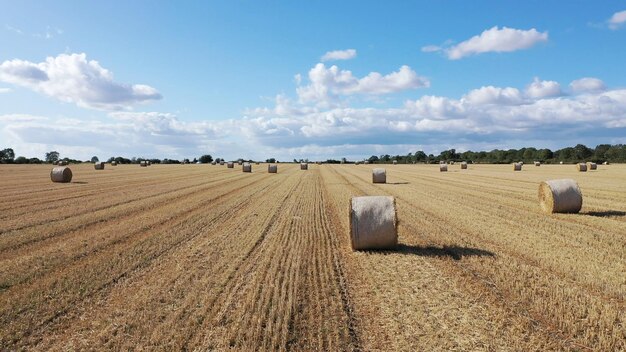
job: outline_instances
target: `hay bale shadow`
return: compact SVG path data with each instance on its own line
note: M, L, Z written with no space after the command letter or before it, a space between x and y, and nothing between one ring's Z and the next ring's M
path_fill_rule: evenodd
M496 257L495 253L485 250L477 248L456 246L445 246L441 247L429 246L419 246L403 244L398 244L395 248L386 250L368 250L367 252L373 253L390 254L394 254L413 255L425 257L447 257L456 260L460 260L464 257L470 257L474 256L481 257Z
M611 216L617 217L626 216L626 212L624 211L609 210L607 211L590 211L582 214L597 217L613 217Z
M75 184L88 184L88 182L86 181L73 181L70 183Z
M403 185L410 184L410 182L388 182L385 184L396 185Z

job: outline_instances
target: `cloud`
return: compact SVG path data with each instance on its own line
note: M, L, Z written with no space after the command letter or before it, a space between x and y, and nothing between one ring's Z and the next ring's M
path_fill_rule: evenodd
M355 49L348 49L346 50L338 50L326 52L321 58L321 62L336 60L349 60L354 58L358 55Z
M626 10L618 12L617 12L612 15L612 16L608 21L608 25L610 29L615 30L616 30L622 26L626 21Z
M56 57L48 57L44 62L36 63L17 59L4 61L0 66L0 81L28 88L39 93L52 97L64 102L73 103L81 107L104 110L118 110L127 109L137 104L162 99L161 94L155 89L147 85L118 83L114 81L112 73L104 68L95 60L87 61L86 54L61 54Z
M542 81L535 77L532 83L527 86L525 92L528 97L535 99L541 99L550 97L554 97L562 95L561 87L559 83L554 81Z
M8 93L12 91L12 89L8 88L0 88L0 94L4 93Z
M422 53L423 52L437 52L442 50L442 48L441 46L433 45L428 45L421 48Z
M500 105L518 105L523 103L524 101L522 94L518 89L509 87L502 88L491 86L486 86L478 89L474 89L464 96L465 100L475 105L497 104Z
M406 90L424 87L428 87L430 84L429 80L420 76L408 66L403 66L397 71L386 75L382 75L377 72L372 72L362 78L354 77L351 71L345 70L341 70L335 65L328 68L323 63L319 63L310 70L308 76L311 84L297 87L297 93L301 102L308 103L308 102L319 103L323 105L336 105L338 101L338 96L346 96L359 94L372 95L377 95L388 94Z
M575 80L570 83L570 87L574 93L600 92L606 89L606 87L603 81L599 79L590 77L586 77L576 80Z
M10 31L19 35L23 35L24 33L23 31L17 28L11 26L7 24L5 24L5 28L9 31Z
M449 59L454 60L460 59L464 57L489 52L511 52L529 48L540 42L544 42L548 40L548 32L540 32L533 28L529 30L523 30L504 27L500 29L496 26L484 31L480 34L458 44L443 49L436 46L427 46L422 48L422 51L436 51L443 50Z

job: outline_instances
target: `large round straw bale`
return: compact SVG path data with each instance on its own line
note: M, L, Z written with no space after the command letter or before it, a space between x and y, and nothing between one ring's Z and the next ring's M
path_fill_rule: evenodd
M243 165L243 161L239 160L238 163L238 165Z
M440 172L446 172L448 171L448 167L447 164L441 164L439 165L440 169Z
M597 164L592 162L592 163L589 164L589 169L592 170L597 170Z
M113 166L117 166L118 162L117 164L117 161L111 161L111 165Z
M216 161L212 161L211 164L212 165L216 165L217 164Z
M522 165L524 165L524 162L522 161L517 162Z
M565 163L562 161L560 161L559 164L562 165Z
M350 230L351 242L353 250L374 249L382 249L396 246L398 241L397 228L397 219L395 198L390 196L364 196L360 197L352 197L350 205Z
M516 171L521 171L522 169L522 164L520 163L514 163L513 166L513 170Z
M546 213L578 213L581 209L583 200L581 191L576 181L569 179L559 179L541 182L538 194L540 206Z
M223 165L226 163L224 161L220 161L220 165L224 166Z
M255 162L256 165L260 165L260 163L259 162Z
M140 164L141 167L147 167L148 165L146 161L141 161Z
M468 165L467 166L467 162L461 162L461 169L467 169Z
M534 165L536 166L540 166L542 164L538 161L534 161Z
M69 164L68 163L66 160L59 160L57 163L57 165L61 166L65 166Z
M397 160L393 160L392 164L393 162L393 165L397 165Z
M277 165L268 165L268 173L277 173Z
M585 163L578 163L577 166L577 170L580 172L586 172L587 170L587 164Z
M243 163L242 170L244 172L251 172L252 170L252 166L251 164L246 162L247 163Z
M228 162L227 164L227 168L234 168L234 162Z
M603 162L603 165L609 165L609 163L610 162L607 161Z
M95 170L104 170L105 166L105 163L103 162L97 162L93 164L95 165L94 166Z
M308 170L308 164L306 163L301 163L300 165L300 169L303 170Z
M55 167L51 170L50 175L52 182L57 182L66 183L71 182L72 176L72 172L69 167L62 167L56 166L58 167Z
M383 168L374 168L372 172L372 175L373 183L386 183L386 170Z

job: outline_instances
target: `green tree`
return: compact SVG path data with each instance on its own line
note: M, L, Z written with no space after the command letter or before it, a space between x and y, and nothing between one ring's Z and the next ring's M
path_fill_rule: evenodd
M45 154L45 161L48 163L53 163L59 160L59 153L56 151L50 151Z
M7 148L0 151L0 163L11 163L14 161L15 155L14 150L11 148Z
M276 159L274 158L268 158L270 159L266 159L266 163L276 163Z
M97 156L93 156L90 160L91 163L95 163L99 162L99 158Z
M207 154L208 155L202 155L199 159L200 162L203 163L211 163L213 161L213 157L212 156Z

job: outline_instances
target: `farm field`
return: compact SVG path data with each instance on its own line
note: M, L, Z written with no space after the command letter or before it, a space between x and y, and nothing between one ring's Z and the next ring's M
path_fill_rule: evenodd
M0 164L0 350L60 350L93 349L366 351L467 350L534 350L611 351L626 350L626 165L598 165L598 170L581 173L572 165L525 165L522 172L513 172L511 165L469 165L468 171L451 164L448 172L440 173L438 165L387 165L387 184L371 184L371 165L312 165L304 172L295 164L278 164L278 174L267 174L267 164L253 165L251 174L217 165L124 165L97 171L90 165L71 165L74 176L71 184L50 183L50 166ZM393 195L398 205L399 245L395 250L353 252L350 247L348 216L349 198L359 195ZM575 178L585 198L580 214L543 214L536 199L539 182L557 178Z

